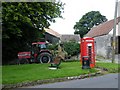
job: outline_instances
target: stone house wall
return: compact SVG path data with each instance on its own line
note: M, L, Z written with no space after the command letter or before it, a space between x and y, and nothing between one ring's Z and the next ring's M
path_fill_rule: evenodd
M95 40L96 44L95 42L96 53L97 55L102 56L106 58L111 58L112 56L112 52L111 39L112 35L109 34L107 35L96 37L95 36Z

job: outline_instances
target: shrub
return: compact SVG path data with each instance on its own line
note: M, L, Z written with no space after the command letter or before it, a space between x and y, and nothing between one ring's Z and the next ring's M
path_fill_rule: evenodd
M79 52L80 54L80 44L74 41L68 41L70 42L66 42L62 43L64 44L64 49L68 54L69 56L73 56L78 54Z

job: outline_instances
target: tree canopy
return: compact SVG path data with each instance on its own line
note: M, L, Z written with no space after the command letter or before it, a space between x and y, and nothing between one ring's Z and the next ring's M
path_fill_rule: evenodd
M82 18L77 22L76 23L73 28L75 29L74 35L75 34L80 34L81 38L86 34L87 34L90 29L94 26L96 26L102 23L107 21L107 20L106 16L102 15L101 14L99 11L91 11L82 16Z
M50 26L50 22L55 22L55 18L59 17L62 18L61 13L63 12L64 8L64 4L61 2L2 2L2 36L3 44L2 42L3 54L3 64L5 60L9 58L9 60L14 59L16 56L17 58L17 52L20 51L24 51L29 49L28 47L30 46L31 42L36 41L40 40L39 39L44 37L44 27L47 28Z
M43 26L44 27L48 28L50 26L50 22L55 22L55 19L54 18L58 17L62 17L61 14L61 13L63 9L63 4L59 2L60 3L44 2L5 2L3 3L2 4L3 7L2 12L2 20L3 34L3 38L10 38L10 35L8 34L13 34L17 36L22 36L22 33L23 29L21 29L24 24L26 24L31 27L35 28L39 30L42 30Z

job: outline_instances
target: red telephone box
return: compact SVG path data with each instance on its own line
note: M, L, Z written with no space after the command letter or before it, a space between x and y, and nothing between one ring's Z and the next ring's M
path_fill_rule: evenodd
M88 37L83 37L81 40L80 48L81 50L81 55L80 62L82 63L82 67L83 69L86 68L91 68L95 67L95 49L94 42L94 38Z

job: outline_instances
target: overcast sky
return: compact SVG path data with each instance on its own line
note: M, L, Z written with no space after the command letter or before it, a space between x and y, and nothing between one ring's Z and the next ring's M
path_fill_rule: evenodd
M117 0L60 0L66 4L64 7L64 13L62 13L62 17L63 15L64 19L57 18L56 21L56 23L51 23L51 24L50 28L56 31L61 34L74 34L74 30L75 31L73 28L76 22L78 22L80 18L88 12L93 11L100 11L101 14L105 16L107 16L105 17L109 20L114 18L115 5L115 1Z

